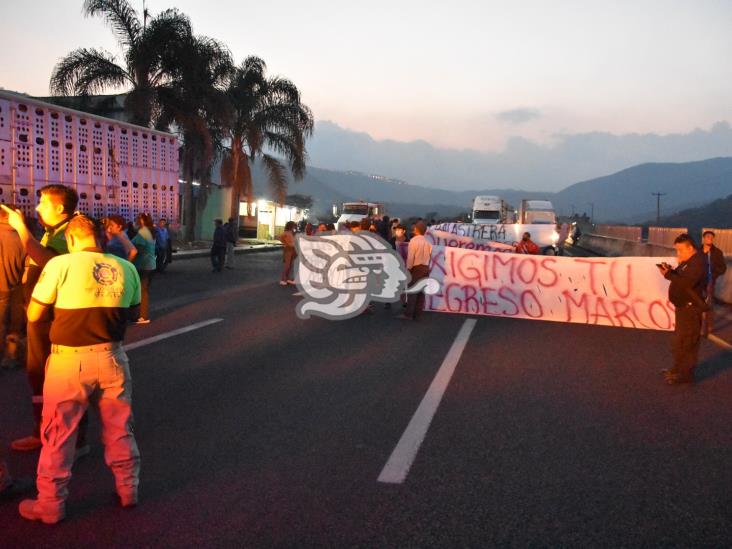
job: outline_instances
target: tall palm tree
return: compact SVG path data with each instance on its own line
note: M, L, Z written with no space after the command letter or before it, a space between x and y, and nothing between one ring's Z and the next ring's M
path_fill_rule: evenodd
M114 56L100 49L80 48L71 52L54 67L50 82L50 93L57 95L86 95L98 93L108 89L126 89L125 109L131 114L131 122L148 127L159 108L158 91L170 81L170 74L163 61L166 53L176 44L192 35L190 20L175 9L165 10L147 21L148 15L145 11L142 22L137 12L127 0L84 0L83 13L87 16L101 16L112 29L123 51L124 62L120 63Z
M216 148L220 146L223 137L221 128L231 116L228 102L225 95L225 83L229 80L233 67L230 53L226 47L215 39L191 35L168 49L163 57L163 64L169 72L171 80L157 91L161 112L156 124L159 129L165 129L172 124L182 138L182 171L186 183L184 191L185 217L185 239L191 241L195 237L196 210L193 206L193 182L197 179L205 190L210 179L210 170Z
M277 156L285 159L295 180L302 179L305 173L307 157L305 139L312 134L314 123L311 111L301 100L299 89L289 80L277 77L267 78L266 65L262 59L253 56L247 58L232 72L227 84L226 94L230 105L229 119L226 128L230 149L224 151L221 172L223 182L231 185L232 193L231 217L238 219L240 198L245 195L249 204L253 201L252 177L249 162L259 158L267 171L269 184L280 202L284 201L288 184L287 166Z

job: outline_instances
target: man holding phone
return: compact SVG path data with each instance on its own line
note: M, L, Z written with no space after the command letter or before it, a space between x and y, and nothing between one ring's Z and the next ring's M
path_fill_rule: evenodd
M702 314L705 308L704 296L705 276L705 263L703 254L699 253L692 238L684 232L675 239L674 244L677 254L678 265L675 269L666 263L657 264L660 272L670 283L668 297L675 308L675 329L672 340L673 367L663 371L667 384L693 383L695 370L698 360Z

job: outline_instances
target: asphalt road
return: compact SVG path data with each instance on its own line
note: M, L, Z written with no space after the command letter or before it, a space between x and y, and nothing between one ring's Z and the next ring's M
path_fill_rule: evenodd
M75 466L66 521L52 527L23 520L17 513L17 498L0 502L0 546L77 547L444 546L729 546L732 541L732 367L732 355L710 341L703 342L699 384L665 387L657 371L670 361L669 333L479 317L403 484L385 484L377 480L468 317L428 313L418 324L400 321L378 304L374 314L340 322L296 319L294 289L277 286L278 252L238 256L238 269L213 275L205 258L176 262L152 283L153 323L128 330L128 344L214 318L222 321L131 350L137 437L143 457L139 506L133 510L119 510L100 443ZM0 372L0 445L27 433L30 426L29 393L22 371ZM31 478L38 455L5 452L14 475ZM98 418L92 415L92 440L98 440Z

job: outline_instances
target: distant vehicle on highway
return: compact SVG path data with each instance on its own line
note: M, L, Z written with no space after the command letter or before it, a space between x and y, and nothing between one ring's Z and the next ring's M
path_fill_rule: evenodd
M472 213L472 222L475 224L501 224L508 223L513 220L509 218L512 209L506 201L496 196L478 196L474 198Z
M349 223L353 221L360 221L365 218L380 220L385 214L385 209L384 205L380 203L364 202L347 202L342 204L341 214L336 223Z
M556 214L551 202L546 200L540 200L522 199L518 214L518 223L530 225L539 224L544 224L556 226Z

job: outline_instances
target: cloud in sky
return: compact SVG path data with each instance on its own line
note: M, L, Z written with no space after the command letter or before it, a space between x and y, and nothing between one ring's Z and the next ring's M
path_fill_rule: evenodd
M503 111L496 114L496 119L502 122L516 125L525 123L541 117L541 113L538 109L528 108L516 108L509 110Z
M610 2L578 0L506 2L502 0L461 0L433 4L417 0L375 0L363 3L326 0L282 0L278 4L278 33L271 33L272 9L266 2L176 0L175 6L190 17L196 32L219 39L229 47L237 62L254 53L266 60L271 73L287 77L297 85L318 119L328 119L377 137L404 140L423 139L441 147L499 151L515 136L546 144L556 132L667 133L682 132L693 126L708 127L718 120L732 120L732 71L727 70L732 46L732 1L648 0L641 2ZM78 47L98 47L120 54L118 44L102 19L81 15L82 0L4 2L0 30L7 44L23 44L22 52L12 46L0 50L0 87L46 96L51 70L62 56ZM146 5L153 15L171 6L170 0L147 0ZM32 11L34 33L31 41L23 24ZM138 11L143 3L134 0L130 2Z

